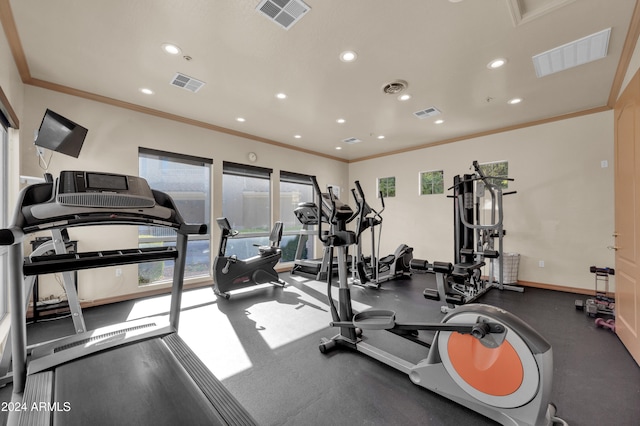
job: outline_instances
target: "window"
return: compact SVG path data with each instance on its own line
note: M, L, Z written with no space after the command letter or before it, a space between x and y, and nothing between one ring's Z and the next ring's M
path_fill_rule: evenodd
M436 171L420 172L420 195L440 194L444 194L444 187L443 172L442 170Z
M172 197L185 221L191 223L204 223L208 225L211 214L211 196L210 177L212 160L148 149L139 148L139 175L147 180L151 188L166 192ZM186 261L185 278L191 278L211 275L211 263L210 234L189 237ZM138 264L139 284L143 285L172 279L173 261ZM174 245L176 238L174 230L142 225L139 229L139 247Z
M268 237L272 227L271 213L270 185L271 169L228 162L223 162L223 216L227 218L232 228L239 232L239 236L228 241L227 246L227 253L234 254L239 258L244 259L256 255L258 251L254 245L268 245Z
M383 178L378 178L378 193L381 193L384 198L395 197L396 193L396 188L395 177L387 177Z
M8 139L7 130L3 121L0 120L0 188L2 188L0 196L0 228L7 228L9 213L8 215L7 195L9 191L8 182ZM6 247L0 247L0 277L4 280L8 280L8 256ZM8 282L1 282L0 299L0 319L6 314L6 307ZM4 118L1 113L0 117Z
M499 162L494 162L481 164L479 165L480 169L485 176L490 177L497 178L499 179L491 179L491 183L492 183L500 188L504 189L508 188L508 180L506 179L508 176L508 161L501 161Z
M280 219L283 223L284 227L283 237L280 245L282 249L282 262L294 261L297 246L301 237L300 233L303 226L295 216L294 211L300 203L307 202L314 202L314 193L312 184L308 175L298 174L284 171L280 171ZM314 244L315 227L311 227L306 233L312 237L307 237L305 248L301 253L303 260L313 256Z

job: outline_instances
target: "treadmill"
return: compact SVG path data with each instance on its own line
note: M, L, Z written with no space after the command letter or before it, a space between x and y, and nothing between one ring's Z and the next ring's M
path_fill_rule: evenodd
M13 392L8 425L110 425L125 424L148 425L253 425L258 424L177 334L179 319L188 236L208 232L205 224L186 224L169 194L150 189L146 180L135 176L79 171L63 171L57 181L31 185L20 192L12 224L8 229L0 229L0 245L8 246L13 374ZM31 290L25 286L25 276L155 261L170 260L175 262L169 320L151 318L128 322L70 336L39 346L27 358L26 309ZM22 245L29 234L53 229L103 225L152 226L173 229L176 233L176 247L152 247L24 257Z

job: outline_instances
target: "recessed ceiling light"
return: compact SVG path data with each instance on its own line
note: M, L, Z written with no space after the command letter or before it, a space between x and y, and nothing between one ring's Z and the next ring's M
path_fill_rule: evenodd
M386 137L384 135L381 135L377 136L377 139L383 139Z
M246 121L245 118L241 117L237 117L236 120L236 121L240 122L244 122Z
M346 120L342 118L340 118L335 121L340 124L346 123L345 122Z
M142 88L141 87L140 92L147 95L151 95L155 93L150 89L146 88Z
M510 100L509 99L508 104L513 105L521 103L523 99L521 98L514 98Z
M444 120L440 119L433 122L436 124L440 124L444 123Z
M293 138L300 139L301 137L301 135L297 134L293 136L295 137Z
M339 146L338 146L334 148L337 150L341 150L343 148Z
M163 45L162 43L162 49L167 53L173 55L177 55L181 53L181 49L177 46L173 44L168 43L164 43Z
M357 56L356 52L352 51L345 51L340 54L340 60L344 62L350 62L354 61L357 57Z
M503 58L497 58L490 62L487 66L490 69L496 69L501 67L507 63L507 60Z
M403 94L398 97L398 99L401 101L406 101L412 98L410 94Z
M287 97L287 95L283 93L280 93L276 94L276 96L278 99L286 99Z

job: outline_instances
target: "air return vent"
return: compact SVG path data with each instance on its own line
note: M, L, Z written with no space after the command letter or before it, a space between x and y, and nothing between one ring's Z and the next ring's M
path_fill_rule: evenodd
M539 78L574 67L588 63L606 57L611 30L610 28L601 31L534 56L532 58L537 77Z
M432 107L431 107L412 113L418 118L422 119L438 115L442 112L437 109L438 108Z
M362 141L355 137L351 137L346 139L345 139L341 142L343 142L347 144L354 144L359 143Z
M262 0L255 9L263 14L270 20L287 30L290 28L310 10L310 7L300 0Z
M176 73L172 79L170 84L184 89L195 93L203 87L205 83L201 81L185 75L180 73Z

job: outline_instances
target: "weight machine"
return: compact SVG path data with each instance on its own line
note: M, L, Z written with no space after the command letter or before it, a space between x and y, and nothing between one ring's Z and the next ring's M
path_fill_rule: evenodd
M516 193L515 191L503 193L502 189L495 181L500 180L513 181L513 179L505 177L486 176L476 160L472 166L475 173L454 176L454 185L449 189L454 191L453 199L454 203L454 268L446 280L437 280L437 289L425 289L424 297L429 299L443 301L448 304L440 309L445 313L459 305L473 302L493 288L522 292L525 291L522 287L504 284L504 263L503 240L506 233L503 227L503 196ZM491 198L488 221L484 221L481 214L483 209L482 203L488 192ZM482 269L486 264L484 259L491 259L488 278L483 278ZM498 268L497 281L495 279L495 264Z

